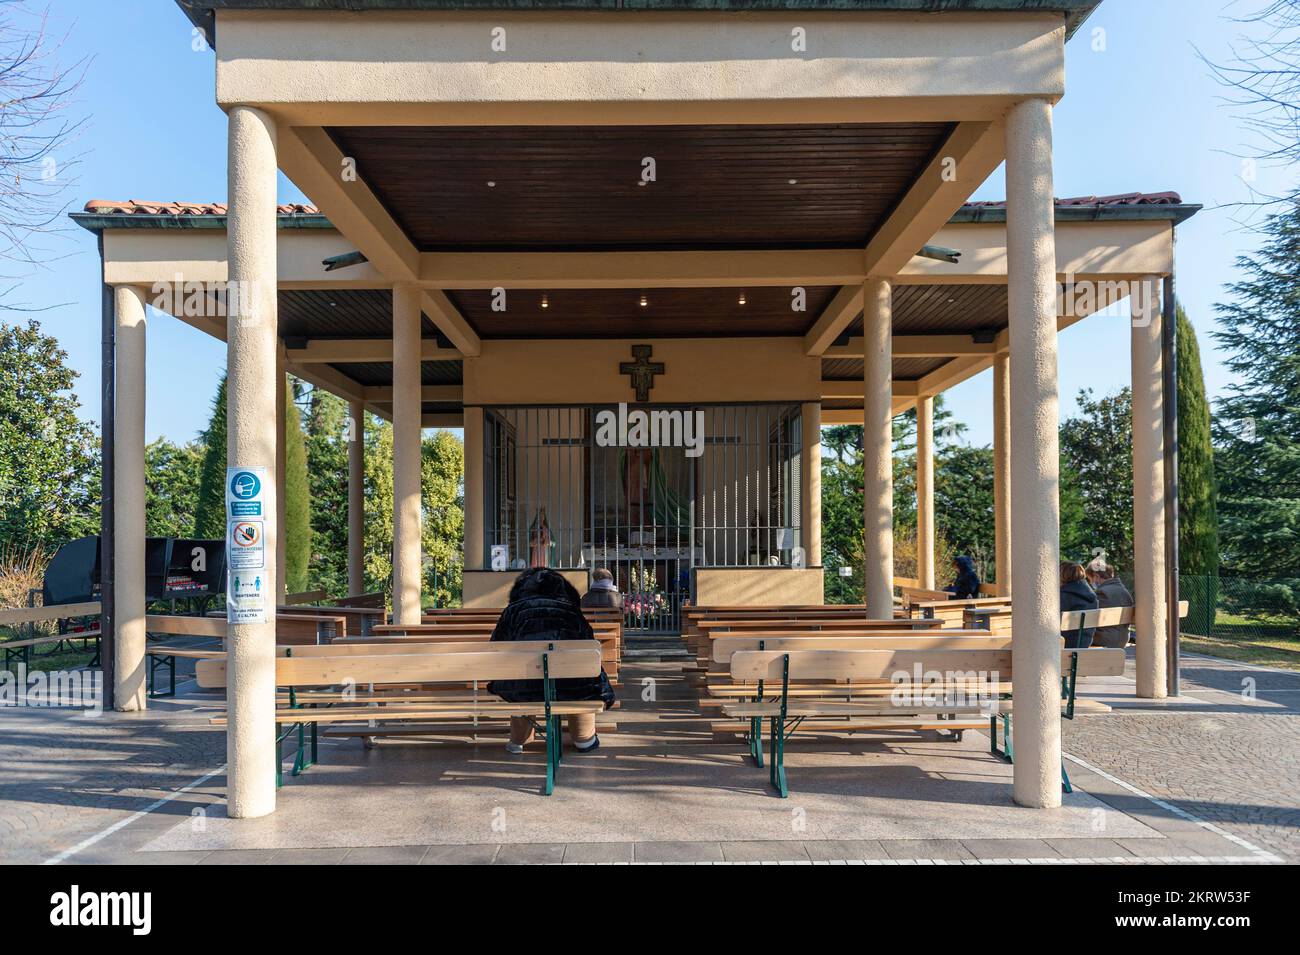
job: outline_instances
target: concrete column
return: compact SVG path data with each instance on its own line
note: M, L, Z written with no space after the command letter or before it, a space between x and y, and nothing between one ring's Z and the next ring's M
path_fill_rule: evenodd
M801 470L801 500L800 505L803 545L805 553L805 567L818 567L822 566L821 511L820 402L805 402L801 408L802 447L803 466Z
M421 616L421 367L421 315L418 287L400 284L393 289L393 423L394 435L393 468L394 505L393 605L395 623L419 624Z
M464 501L464 570L469 571L479 571L487 569L485 559L484 510L484 485L483 460L484 422L482 407L464 407Z
M864 437L863 441L865 566L864 599L868 619L887 619L893 616L893 497L892 472L892 285L887 279L868 279L864 286Z
M137 711L146 709L145 554L145 434L146 316L144 295L138 288L119 286L114 289L116 324L116 369L114 431L114 471L115 607L113 640L114 666L114 708L119 711Z
M995 548L996 582L999 596L1010 596L1012 592L1011 569L1010 445L1010 366L1008 352L999 352L995 357L993 369L993 423Z
M364 474L365 410L361 402L353 401L349 403L350 424L347 432L348 452L348 595L359 595L365 591L364 570Z
M286 466L286 444L288 403L287 388L286 357L283 342L276 339L276 367L275 371L276 389L276 450L275 473L276 503L276 526L279 531L276 536L276 605L284 605L287 591L286 555L287 527L285 516L285 492L287 471Z
M917 567L919 584L922 588L933 590L935 586L935 529L934 494L933 396L923 396L918 399L917 408L916 471L917 503Z
M277 170L275 121L256 108L235 106L228 112L228 248L230 281L239 292L239 304L227 318L228 362L228 465L264 467L271 476L275 473L277 428L277 349L278 345L276 231ZM267 622L230 624L227 633L228 669L227 788L228 814L239 819L273 813L276 802L275 778L276 758L273 733L275 702L275 608L268 607ZM278 497L274 479L263 486L266 593L277 593Z
M1006 154L1009 320L1009 350L1017 359L1011 370L1010 418L1016 439L1011 448L1011 495L1017 506L1010 545L1016 559L1011 574L1015 596L1013 610L1014 798L1022 806L1050 808L1061 803L1059 677L1060 672L1058 387L1051 105L1046 100L1032 99L1013 106L1007 115Z
M1137 694L1141 697L1157 699L1167 697L1167 663L1166 524L1164 475L1162 313L1159 305L1159 278L1144 278L1130 299L1132 316L1131 341L1131 368L1134 498L1134 557Z

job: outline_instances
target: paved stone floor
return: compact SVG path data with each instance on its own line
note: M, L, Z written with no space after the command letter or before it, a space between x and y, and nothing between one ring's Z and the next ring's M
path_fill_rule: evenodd
M387 744L367 755L354 740L329 743L321 766L285 785L277 815L250 825L223 818L224 735L205 722L222 705L183 686L177 700L155 702L148 714L88 718L71 709L0 708L0 862L262 863L725 862L1067 860L1300 859L1300 675L1198 657L1184 661L1184 697L1168 703L1137 702L1126 679L1086 690L1116 706L1111 715L1081 717L1064 728L1070 774L1079 792L1058 813L1036 813L1010 806L1008 767L986 756L979 733L960 744L908 740L794 744L790 757L792 799L783 803L765 790L766 773L745 765L729 746L712 743L694 714L694 696L671 664L624 667L626 707L598 755L570 758L556 797L537 797L537 759L509 763L497 739L479 746ZM366 811L388 807L416 806L386 828ZM546 828L567 806L593 824ZM644 677L657 681L654 707L635 698ZM494 809L510 822L494 829Z

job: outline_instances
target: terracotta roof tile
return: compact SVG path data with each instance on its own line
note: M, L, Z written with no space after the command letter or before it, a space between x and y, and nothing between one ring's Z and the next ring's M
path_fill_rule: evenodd
M166 202L136 200L118 201L92 200L86 203L85 212L103 215L196 216L225 216L228 210L225 203ZM1063 207L1166 205L1181 205L1183 200L1177 192L1168 191L1156 193L1142 193L1138 192L1099 197L1092 196L1056 198L1056 205ZM282 215L320 215L316 207L306 204L282 204L277 206L277 212ZM1005 201L980 201L965 203L967 208L1005 208Z
M1142 193L1138 192L1099 197L1093 196L1059 198L1055 200L1056 205L1067 207L1161 205L1182 205L1182 197L1176 192L1168 191L1156 193ZM1003 208L1007 205L1004 199L997 201L982 201L965 203L970 207L993 208Z
M85 212L106 215L137 215L226 216L228 206L224 203L165 202L135 200L119 201L91 200L85 204ZM320 213L316 207L305 204L281 204L277 206L277 213L286 215L293 214L315 215Z

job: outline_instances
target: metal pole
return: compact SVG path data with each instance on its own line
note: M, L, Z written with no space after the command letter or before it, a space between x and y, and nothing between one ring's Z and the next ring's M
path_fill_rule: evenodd
M1163 310L1162 330L1164 473L1166 489L1166 571L1168 580L1166 590L1168 604L1167 619L1167 693L1172 697L1179 695L1180 682L1179 553L1179 517L1177 361L1176 301L1174 272L1171 262L1171 272L1163 281L1162 300Z
M115 651L114 494L115 374L115 301L113 287L104 281L101 294L101 511L100 546L101 622L100 655L104 711L112 711L115 704ZM104 240L102 230L98 235L98 245L101 263L101 277L104 273Z

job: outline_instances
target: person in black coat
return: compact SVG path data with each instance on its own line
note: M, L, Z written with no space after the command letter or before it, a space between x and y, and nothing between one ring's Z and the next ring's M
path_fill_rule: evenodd
M592 629L582 612L577 591L559 572L548 568L531 568L521 573L512 586L507 607L503 611L491 635L491 641L553 641L595 639ZM614 702L614 692L603 669L597 677L555 679L555 699L563 701L602 700L607 708ZM497 680L488 684L489 691L510 702L537 702L543 699L542 680ZM589 752L599 745L594 714L568 716L570 734L578 751ZM511 717L508 748L511 753L521 753L534 736L534 722L526 717Z
M972 558L968 556L959 556L953 559L953 567L957 570L957 575L954 585L944 589L954 594L954 599L973 599L979 597L981 581Z
M1078 563L1066 561L1060 564L1060 608L1062 612L1094 610L1099 608L1098 597L1087 582L1084 568ZM1095 628L1085 628L1062 631L1066 649L1076 649L1087 648L1091 646Z

